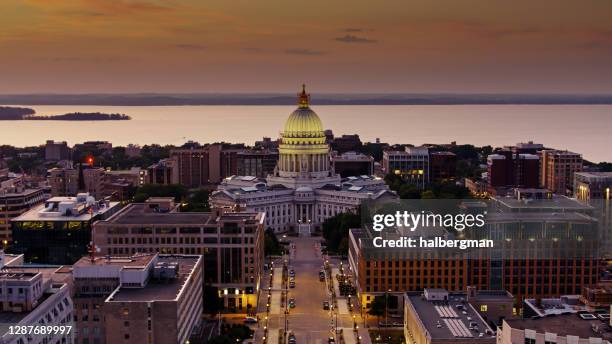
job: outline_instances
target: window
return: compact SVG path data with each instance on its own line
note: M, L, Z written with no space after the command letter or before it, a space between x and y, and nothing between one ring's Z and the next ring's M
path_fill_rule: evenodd
M489 307L485 304L480 306L480 311L483 312L487 312L488 308Z
M534 339L529 338L525 338L524 343L525 344L536 344L536 340Z

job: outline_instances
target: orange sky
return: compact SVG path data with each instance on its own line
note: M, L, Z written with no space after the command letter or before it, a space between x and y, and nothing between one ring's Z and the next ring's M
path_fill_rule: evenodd
M612 1L456 1L388 1L190 0L1 0L0 5L0 93L173 92L293 92L304 81L313 92L475 92L612 93Z

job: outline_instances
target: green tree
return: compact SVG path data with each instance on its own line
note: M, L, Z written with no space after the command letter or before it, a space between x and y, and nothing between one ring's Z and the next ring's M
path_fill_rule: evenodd
M209 200L210 192L207 190L199 189L189 193L187 197L186 204L181 207L181 211L186 212L206 212L210 211Z
M222 299L219 297L219 293L218 288L210 285L203 285L203 302L204 312L210 314L215 314L219 312L223 307L222 303Z
M344 244L342 243L343 239L348 238L349 229L354 228L361 228L361 218L359 214L349 213L340 213L324 221L322 225L323 235L326 241L328 251L344 254L348 254L348 239Z
M374 296L374 300L370 303L370 307L367 314L375 316L379 319L377 320L380 321L380 317L388 313L388 309L393 309L397 308L398 304L397 297L396 297L385 292L383 295Z
M268 228L264 233L264 252L266 256L273 255L281 255L283 250L272 228Z
M176 184L164 185L151 184L147 184L138 188L134 196L134 202L144 202L147 198L152 197L174 197L175 201L180 202L186 198L187 194L187 188L184 186Z

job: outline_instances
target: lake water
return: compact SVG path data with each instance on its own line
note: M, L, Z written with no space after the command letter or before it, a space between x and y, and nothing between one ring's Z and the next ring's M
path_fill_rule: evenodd
M419 144L426 143L447 143L454 141L460 144L503 146L531 140L554 148L571 150L583 154L584 158L594 161L612 161L612 105L488 105L364 106L312 106L323 122L325 128L332 129L335 135L358 133L363 141L373 141L378 137L382 142ZM180 145L188 140L202 142L242 142L250 145L264 136L277 138L287 117L295 107L289 106L80 106L31 106L40 116L78 112L124 113L132 117L131 121L74 122L64 121L0 121L0 144L26 146L43 144L48 139L68 141L70 145L88 140L107 140L116 145L159 143Z

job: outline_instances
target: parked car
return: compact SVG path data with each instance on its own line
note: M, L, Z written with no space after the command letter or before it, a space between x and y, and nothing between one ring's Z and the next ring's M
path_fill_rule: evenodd
M243 322L248 324L249 323L256 323L258 322L257 318L253 317L245 317L243 321Z
M297 343L296 338L294 334L290 334L288 337L288 343L291 344L295 344Z
M323 301L323 308L324 310L328 310L330 309L330 305L328 301Z
M295 281L290 281L289 286L291 288L295 288Z
M290 300L289 298L289 307L291 308L295 308L296 304L294 303L296 303L295 298L291 298Z

